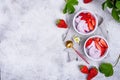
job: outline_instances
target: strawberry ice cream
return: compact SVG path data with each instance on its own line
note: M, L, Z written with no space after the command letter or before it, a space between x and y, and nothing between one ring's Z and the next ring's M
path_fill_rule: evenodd
M96 26L96 22L95 18L91 13L87 12L81 12L75 19L75 26L78 31L79 32L84 33L88 33L94 30L95 26Z
M108 49L108 45L104 39L97 37L93 37L95 38L91 38L88 40L87 41L85 45L86 51L89 56L95 59L97 59L103 56L107 50Z
M88 53L89 55L94 58L99 58L101 54L101 51L99 50L95 47L95 43L93 42L87 47Z

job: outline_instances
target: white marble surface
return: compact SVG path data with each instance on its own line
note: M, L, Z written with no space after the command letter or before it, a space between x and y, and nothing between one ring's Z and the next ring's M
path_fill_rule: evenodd
M59 18L63 18L66 19L66 15L62 14L62 10L64 6L64 0L0 0L0 62L1 76L1 80L85 80L86 76L80 73L77 67L78 63L79 65L81 63L74 61L67 63L66 58L66 52L64 51L65 47L63 44L62 40L62 36L65 32L67 30L63 29L58 29L55 24L55 20ZM80 3L76 9L79 9L80 6L86 8L95 12L102 16L104 16L104 23L107 25L102 27L106 27L109 32L110 39L109 41L110 47L110 51L109 55L110 58L108 62L114 63L115 60L120 53L120 36L119 38L120 30L120 24L119 24L113 20L107 11L102 11L101 6L101 2L104 0L95 0L91 3L86 5L82 3L82 0L79 0ZM94 80L119 80L120 76L120 63L114 68L115 72L113 76L108 78L104 77L103 75L99 73L98 76L93 79Z

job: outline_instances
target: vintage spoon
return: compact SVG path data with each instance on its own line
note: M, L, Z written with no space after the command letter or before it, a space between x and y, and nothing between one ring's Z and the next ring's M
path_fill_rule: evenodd
M83 57L83 55L76 50L73 46L73 42L70 40L66 41L66 45L65 43L66 48L72 48L83 60L88 64L89 64L87 60Z

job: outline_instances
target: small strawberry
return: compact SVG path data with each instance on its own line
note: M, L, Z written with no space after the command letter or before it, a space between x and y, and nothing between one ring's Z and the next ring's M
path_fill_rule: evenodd
M88 3L92 1L93 0L84 0L84 3Z
M80 66L80 71L85 74L88 74L89 71L87 66L85 65L80 65L79 68Z
M57 27L62 28L67 28L68 27L66 23L63 19L58 19L56 22Z
M95 77L98 73L98 69L96 67L92 67L89 71L87 78L87 80L90 80Z

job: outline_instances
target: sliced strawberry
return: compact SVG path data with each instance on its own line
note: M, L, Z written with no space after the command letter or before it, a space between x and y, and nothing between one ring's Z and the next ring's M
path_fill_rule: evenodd
M78 15L81 16L85 16L85 13L82 12Z
M88 3L92 1L93 0L84 0L84 3Z
M104 47L108 48L108 46L106 42L104 41L106 40L101 39L100 42Z
M94 17L92 15L91 17L93 26L97 25L96 24L96 21Z
M91 31L94 30L94 27L91 22L87 22L88 24L89 31L90 29Z
M101 47L97 41L94 41L95 43L96 48L101 51L102 50Z
M108 48L101 48L101 55L102 57L105 53L107 49Z
M87 22L91 22L92 21L91 18L87 17L86 20Z
M87 16L91 16L91 13L87 12Z
M85 45L86 48L92 43L93 39L91 37L86 43L86 47Z
M85 16L82 16L81 19L82 20L88 21L86 20L89 19Z
M104 48L104 47L99 40L98 44L103 48Z
M94 41L95 41L99 42L100 40L100 38L96 37L95 36Z

